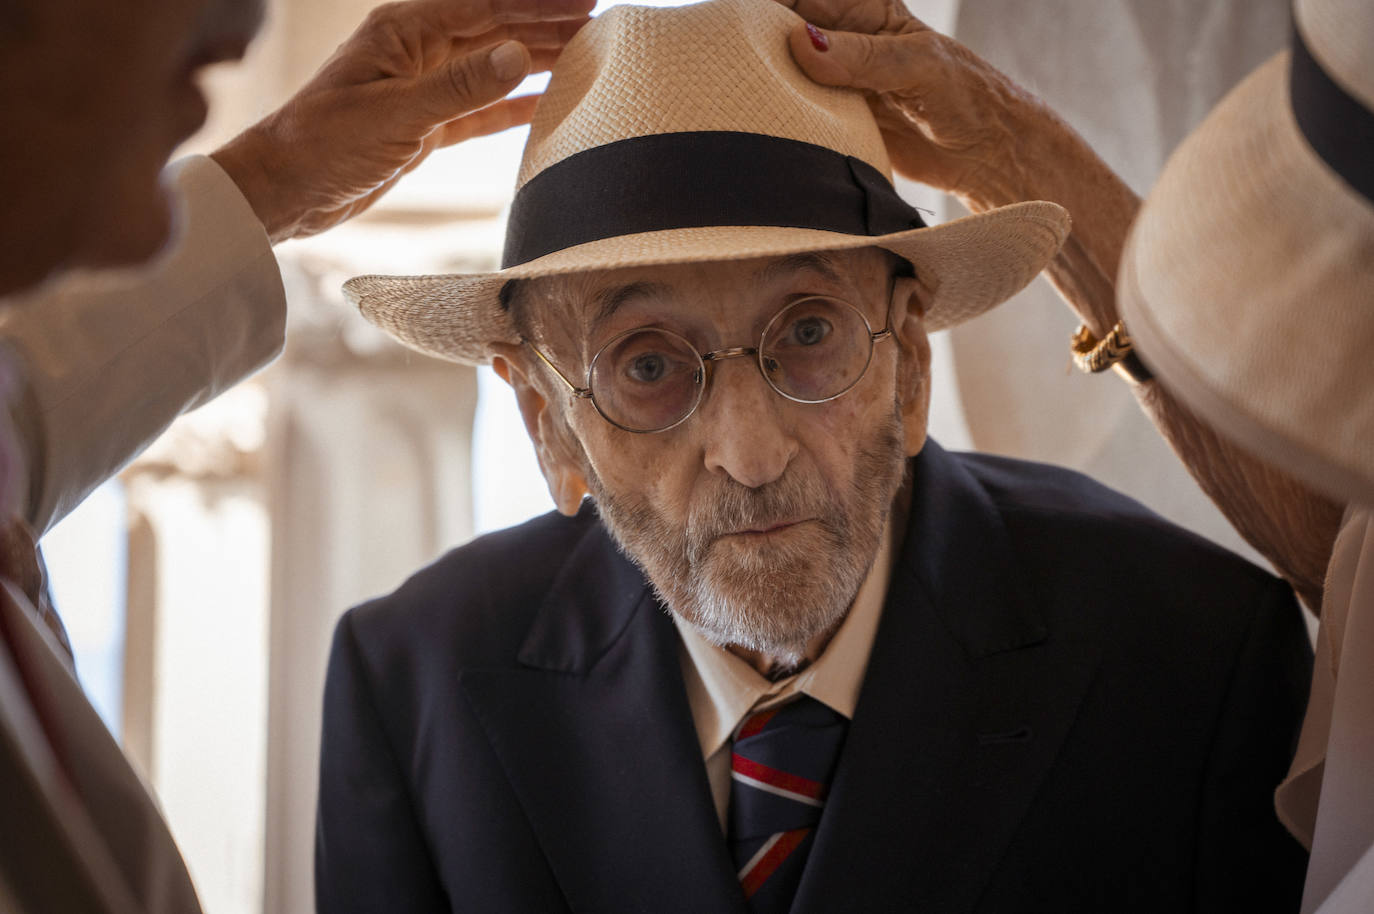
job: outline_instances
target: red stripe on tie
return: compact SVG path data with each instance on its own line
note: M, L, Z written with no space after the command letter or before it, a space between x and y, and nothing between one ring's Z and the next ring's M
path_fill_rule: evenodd
M760 732L778 711L781 706L760 712L746 719L735 739L742 740L753 736Z
M786 860L805 838L811 829L803 828L785 832L768 852L740 881L746 898L750 898Z
M732 753L732 768L736 772L775 787L819 801L824 796L826 784L782 771L749 759L737 753Z

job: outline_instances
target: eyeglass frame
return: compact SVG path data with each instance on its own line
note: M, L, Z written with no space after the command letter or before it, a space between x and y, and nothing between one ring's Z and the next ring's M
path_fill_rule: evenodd
M886 324L881 330L874 331L866 315L857 307L844 299L827 295L806 295L785 304L770 318L760 335L759 345L750 347L727 347L703 353L683 335L661 327L646 325L632 328L615 335L600 346L588 365L586 387L578 387L532 342L522 335L519 339L567 386L573 397L589 401L600 417L615 427L633 434L655 434L672 430L685 422L695 414L711 385L713 364L728 359L755 355L755 364L767 386L784 399L801 404L817 404L830 402L849 392L862 381L871 366L876 344L893 336L891 325L891 305L898 287L895 276L890 295ZM636 429L628 427L606 415L596 400L590 383L598 358L614 344L636 333L648 331L662 333L679 340L697 356L703 376L695 401L682 417L670 425L655 429ZM763 361L763 345L775 321L790 308L813 299L826 299L845 306L858 315L869 337L869 351L864 366L852 382L837 393L819 400L807 400L792 396L779 389L768 376Z

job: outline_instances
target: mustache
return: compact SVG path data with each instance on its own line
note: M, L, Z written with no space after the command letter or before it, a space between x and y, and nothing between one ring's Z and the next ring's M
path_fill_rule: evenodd
M757 488L750 488L728 479L722 480L718 487L698 498L689 515L685 531L690 552L696 557L704 554L714 542L724 536L749 529L764 529L784 523L810 518L826 519L835 516L834 500L824 485L796 474L787 474L773 482Z

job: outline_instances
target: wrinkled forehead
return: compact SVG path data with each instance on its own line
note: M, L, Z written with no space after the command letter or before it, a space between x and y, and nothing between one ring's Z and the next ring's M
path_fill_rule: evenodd
M656 265L546 277L524 282L518 295L527 320L540 325L532 330L549 340L583 345L621 322L650 322L670 318L688 319L720 325L732 324L751 325L797 293L830 295L846 299L876 318L886 303L882 298L899 259L887 252L873 247L846 251L809 252L745 260Z

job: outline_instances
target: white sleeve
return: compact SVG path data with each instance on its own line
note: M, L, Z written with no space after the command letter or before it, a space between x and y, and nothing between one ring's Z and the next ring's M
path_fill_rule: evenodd
M137 456L181 414L203 404L273 359L282 349L285 324L285 293L266 232L233 181L210 158L195 156L170 164L162 177L178 199L179 237L158 261L137 271L72 275L9 308L0 320L0 336L22 362L23 388L13 407L25 446L28 468L27 519L40 534L80 503L90 491Z

